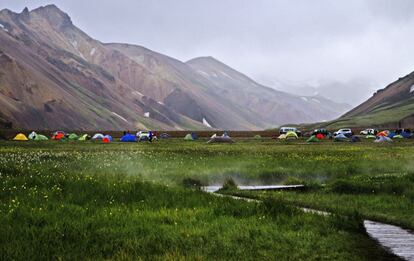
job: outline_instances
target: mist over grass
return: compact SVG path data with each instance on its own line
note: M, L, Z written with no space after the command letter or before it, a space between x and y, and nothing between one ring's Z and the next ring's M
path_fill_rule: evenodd
M5 225L0 227L0 249L5 259L165 259L265 259L388 260L392 258L369 239L361 227L362 219L369 211L378 218L410 225L402 208L408 210L410 188L405 185L412 181L412 157L414 149L411 141L385 146L371 143L351 144L325 142L315 145L306 144L301 140L289 144L268 140L261 141L241 140L234 144L206 145L204 139L191 143L173 139L154 143L112 144L69 142L2 142L0 148L0 222ZM314 190L303 193L289 192L278 194L261 204L243 202L213 196L191 188L193 184L221 184L230 177L238 184L275 184L298 182L308 184L326 185L326 191ZM343 215L324 217L298 211L294 204L311 205L317 201L326 202L325 208ZM352 202L366 200L368 208L354 213L355 205L346 210L330 208L336 199ZM380 193L369 193L373 187L378 191L387 191L387 198ZM407 200L391 205L394 200L407 195ZM324 193L341 196L328 198Z

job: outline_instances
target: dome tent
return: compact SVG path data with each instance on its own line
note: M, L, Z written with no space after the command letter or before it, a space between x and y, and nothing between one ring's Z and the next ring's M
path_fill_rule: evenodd
M37 134L35 131L33 131L29 134L28 139L33 140L34 140Z
M122 142L137 142L137 137L135 135L127 133L128 134L126 134L119 140Z
M286 139L298 139L298 135L294 132L292 131L290 131L286 133Z
M113 141L113 140L112 136L108 135L105 135L103 139L102 138L103 143L109 143Z
M69 140L74 141L79 139L79 136L77 134L73 133L71 133L68 137Z
M354 142L353 143L357 142L361 142L361 139L357 136L352 136L350 140L350 142Z
M325 139L325 135L324 135L320 133L318 133L317 135L316 133L316 138L320 140L321 140Z
M388 137L384 136L378 136L376 140L374 142L378 143L391 142L392 142L392 139Z
M402 135L398 134L399 135L395 135L391 138L396 139L404 139L404 137Z
M254 139L259 140L263 139L262 138L261 135L256 135L255 134Z
M81 141L85 141L90 139L90 136L87 134L82 134L84 135L80 136L81 137L77 140Z
M286 134L280 134L282 135L278 136L278 139L286 139Z
M34 141L47 141L48 139L45 135L37 134L34 139Z
M104 137L104 135L100 133L96 133L92 138L92 140L102 140Z
M184 140L189 141L194 141L194 139L192 135L191 134L187 134L184 138Z
M368 135L367 134L366 139L376 139L376 136L372 135Z
M341 133L342 134L339 134L334 137L334 141L339 142L348 140L348 139L345 135Z
M315 135L313 135L306 141L309 142L321 142L320 138L319 140Z
M21 133L17 134L13 139L15 141L26 141L30 140L26 137L27 136Z

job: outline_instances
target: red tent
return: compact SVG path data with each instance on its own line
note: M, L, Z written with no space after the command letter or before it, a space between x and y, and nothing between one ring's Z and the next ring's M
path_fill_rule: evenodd
M55 140L60 140L65 137L64 133L59 133L61 132L57 133L54 135L53 135L52 139Z
M110 143L111 142L109 138L108 137L104 137L102 141L104 142L102 143Z
M322 134L320 133L316 135L316 138L320 140L324 139L326 137Z

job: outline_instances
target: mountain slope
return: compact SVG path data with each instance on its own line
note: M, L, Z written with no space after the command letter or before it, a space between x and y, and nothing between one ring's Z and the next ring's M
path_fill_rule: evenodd
M385 88L378 91L369 99L363 103L336 120L331 122L326 126L331 126L340 127L344 126L355 127L371 127L373 126L394 128L403 127L414 127L414 72L392 83Z
M272 125L279 125L285 123L305 123L331 119L336 117L343 113L347 109L347 105L333 102L325 98L316 96L314 97L293 95L272 89L259 84L246 76L215 59L211 57L200 57L187 62L198 74L207 79L213 84L209 87L209 91L226 98L242 107L247 108L254 113L258 114L262 120Z
M0 112L17 127L26 128L107 129L126 129L145 128L168 129L202 129L211 128L249 130L260 129L286 123L295 123L319 121L336 117L342 106L318 97L301 97L277 91L260 85L242 74L214 59L199 58L185 63L139 46L124 44L105 44L90 37L74 25L69 16L53 4L30 11L26 9L20 14L5 10L0 11L0 94Z

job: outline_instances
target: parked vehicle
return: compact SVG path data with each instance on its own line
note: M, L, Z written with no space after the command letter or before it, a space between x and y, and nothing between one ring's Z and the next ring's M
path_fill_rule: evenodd
M300 130L295 127L281 127L279 130L279 134L287 134L289 132L295 132L298 136L302 136L300 135L302 134Z
M378 130L374 129L366 129L362 131L359 133L362 135L376 135L378 132Z
M149 140L147 141L152 141L153 137L153 135L152 131L139 131L136 135L138 139L138 141L144 141Z
M349 137L353 136L353 134L352 130L348 128L343 128L345 129L339 129L338 131L334 132L334 136L336 136L340 134L345 135L343 136Z

